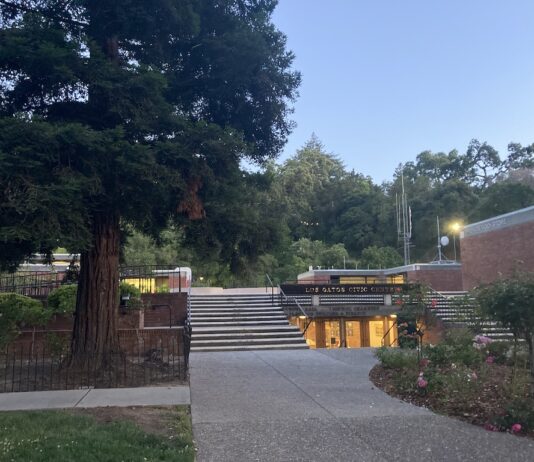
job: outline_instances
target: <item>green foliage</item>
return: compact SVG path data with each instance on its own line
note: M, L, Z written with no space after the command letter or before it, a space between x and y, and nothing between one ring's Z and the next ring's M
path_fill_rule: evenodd
M49 293L47 307L54 314L64 314L69 315L74 313L76 308L77 288L77 284L71 284L67 285L63 285Z
M413 350L382 347L376 350L375 354L380 362L385 368L398 370L405 369L416 369L418 366L418 358L417 353Z
M484 358L479 351L473 347L473 333L466 329L450 329L446 334L442 342L436 345L425 348L425 355L433 365L442 366L454 364L460 366L472 367L481 363Z
M121 307L133 310L140 310L144 308L144 306L141 297L141 293L140 289L136 286L127 282L121 281L119 285L119 291L120 301L121 305L124 297L130 296L128 300L124 300L125 304Z
M170 293L170 291L168 285L164 284L156 288L156 293L160 293L161 294L166 293Z
M398 266L403 264L403 260L399 253L393 247L386 247L370 246L363 250L359 262L359 266L362 268L389 268Z
M502 415L498 415L494 420L494 424L502 431L510 431L513 425L517 424L521 424L521 433L525 433L534 430L534 400L517 398L509 403L506 407L505 411Z
M487 318L497 321L510 329L516 338L523 338L527 343L530 362L530 393L534 399L534 273L517 273L514 277L507 279L499 279L490 285L482 286L475 291L480 313Z
M132 284L122 281L121 280L119 287L119 292L121 297L124 296L129 295L133 299L140 299L141 297L141 293L139 288Z
M516 336L524 338L528 342L534 331L534 273L517 273L514 277L507 279L498 279L491 284L480 287L474 292L481 314L486 317L500 322L511 330Z
M239 266L241 259L254 252L249 239L267 236L271 226L257 227L260 207L249 208L253 194L244 194L256 175L242 172L240 163L243 156L260 164L278 155L293 127L289 117L301 75L292 69L293 55L286 48L286 38L270 21L276 2L207 1L119 1L115 2L87 1L67 3L11 1L12 7L0 9L0 184L8 186L0 191L0 265L10 268L34 251L51 251L58 243L74 252L92 248L96 222L120 223L157 237L171 218L182 228L190 245L205 246L212 243L222 249L219 255ZM229 232L224 213L236 228L236 233ZM238 225L234 215L245 217Z
M0 415L0 423L3 443L0 449L0 460L22 462L26 461L43 462L53 461L62 462L91 462L95 461L110 462L125 460L134 461L155 460L174 462L192 462L195 456L189 417L186 409L179 407L173 418L165 424L173 429L172 438L146 433L133 423L119 420L108 422L100 422L89 416L81 416L59 411L5 412Z
M12 293L2 293L0 296L0 348L3 348L18 336L20 329L25 327L42 326L46 324L50 317L50 313L44 309L42 303L32 298Z
M501 341L495 341L486 345L485 349L488 355L489 356L493 357L495 364L508 364L513 365L512 361L513 357L512 353L514 348L513 342Z
M472 220L475 221L484 219L533 205L534 203L534 187L508 180L492 184L486 190L482 191L479 197L479 202L474 213L472 215Z
M474 371L473 368L461 363L450 363L442 364L442 366L447 365L443 369L431 367L426 370L424 375L428 382L427 392L433 394L438 400L446 404L454 398L454 406L468 408L469 404L477 395L480 389L483 379L481 370Z

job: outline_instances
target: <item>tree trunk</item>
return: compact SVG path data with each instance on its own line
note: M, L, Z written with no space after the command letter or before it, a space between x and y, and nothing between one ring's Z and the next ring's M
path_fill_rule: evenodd
M119 297L119 250L120 240L119 221L118 216L111 214L99 214L94 217L93 228L93 243L90 249L81 253L79 278L75 317L71 347L72 357L72 363L81 366L89 365L98 369L111 367L114 355L120 351L116 329Z

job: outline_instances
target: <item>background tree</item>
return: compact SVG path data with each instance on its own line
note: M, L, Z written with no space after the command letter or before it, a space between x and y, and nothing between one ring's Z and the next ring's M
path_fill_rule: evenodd
M363 250L359 263L359 267L363 269L368 267L372 269L383 268L389 268L399 266L403 264L403 259L399 253L392 247L383 247L371 246Z
M13 265L34 251L50 252L60 242L70 250L81 252L79 284L72 347L74 359L90 358L97 366L106 366L118 347L115 333L118 298L118 268L122 228L127 225L156 236L173 216L179 215L179 225L198 218L204 224L185 227L186 237L208 229L212 212L226 203L220 195L231 191L240 175L239 162L244 155L258 162L277 155L292 126L287 117L299 83L299 74L291 70L293 55L286 50L286 39L269 20L276 4L275 0L200 0L143 2L139 0L63 2L59 0L2 2L0 42L0 195L0 251L3 267ZM242 246L233 240L228 246Z

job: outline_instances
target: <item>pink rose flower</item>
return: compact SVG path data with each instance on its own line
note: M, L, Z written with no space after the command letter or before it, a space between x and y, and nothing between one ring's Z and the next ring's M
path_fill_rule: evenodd
M519 433L522 429L522 428L521 424L517 423L516 423L512 425L511 429L512 433Z
M428 383L427 379L426 381L422 376L417 379L417 385L418 387L423 389L427 387Z
M476 343L486 345L493 342L494 341L490 338L486 336L481 335L477 335L474 340Z
M489 356L487 357L485 362L488 364L493 364L494 362L494 358L493 356Z

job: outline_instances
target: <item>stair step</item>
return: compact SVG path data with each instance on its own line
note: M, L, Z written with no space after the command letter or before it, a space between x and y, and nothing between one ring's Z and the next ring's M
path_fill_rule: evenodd
M273 321L240 321L224 322L220 321L216 323L212 322L198 322L200 321L190 322L193 328L197 327L226 326L248 326L277 325L287 325L287 320L277 320Z
M238 339L258 338L256 339L277 338L281 339L290 338L300 338L302 341L302 336L299 330L295 331L283 332L255 332L243 333L239 332L231 333L195 333L194 338L196 340L210 340L233 339L240 340Z
M282 310L263 311L257 310L258 311L232 310L226 311L202 311L204 312L195 311L191 313L192 316L203 317L213 317L236 316L285 316Z
M197 315L191 315L191 321L200 322L211 322L240 320L245 321L262 321L279 320L287 322L287 317L278 315L268 316L259 316L255 314L251 314L249 315L239 315L219 316L215 315L211 316Z
M192 347L190 352L204 352L227 351L237 351L260 350L274 350L305 349L309 349L309 346L305 343L301 345L294 344L296 345L251 345L229 346L222 346Z
M236 339L204 340L192 340L191 347L214 346L239 346L262 345L282 345L305 344L305 342L302 338L277 338L267 339L263 338L255 339Z
M219 334L244 334L277 333L283 335L287 333L300 333L299 327L282 325L277 326L265 325L263 326L220 326L200 327L196 327L193 332L193 336L199 335L210 334L216 335Z
M191 351L229 351L259 349L303 348L309 348L297 326L290 325L277 296L273 297L269 294L264 295L196 296L191 297L191 322L192 328Z

